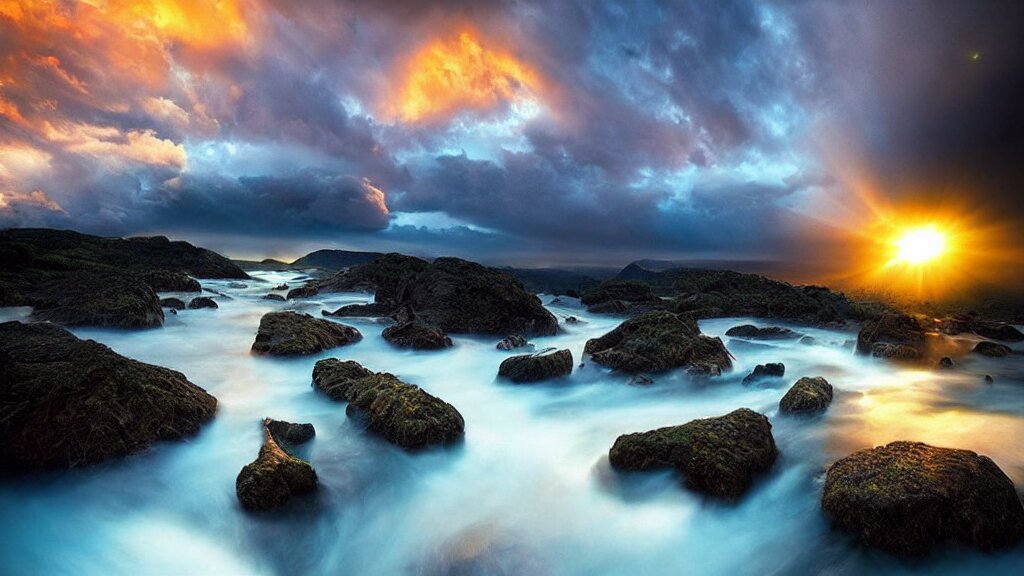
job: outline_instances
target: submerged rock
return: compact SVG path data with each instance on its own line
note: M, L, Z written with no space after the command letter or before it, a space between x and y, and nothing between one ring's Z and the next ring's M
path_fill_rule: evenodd
M282 283L277 286L273 288L273 290L280 291L285 291L289 289L289 285L286 283Z
M157 440L174 440L193 434L216 413L216 398L190 382L179 372L125 358L103 345L90 340L80 340L62 327L46 323L27 324L8 322L0 325L0 430L0 473L21 473L83 466L141 451Z
M614 468L621 470L647 470L661 468L674 468L682 475L686 485L694 490L714 496L730 499L739 498L752 484L755 476L769 470L776 459L778 452L771 431L771 425L766 417L746 408L741 408L723 416L694 420L686 424L619 436L609 452L609 461Z
M462 438L465 426L463 417L453 406L416 386L405 383L391 373L375 373L352 361L341 361L333 358L318 361L313 370L313 386L334 400L349 402L346 412L351 416L365 419L369 430L404 449L415 449L450 443Z
M507 351L519 348L531 346L525 337L521 335L515 334L507 336L498 343L495 347L499 350Z
M294 355L311 354L327 349L352 343L361 340L362 336L356 328L330 321L314 318L310 315L290 311L268 312L261 319L259 328L251 350L259 354L282 355Z
M181 310L186 308L185 302L178 298L172 297L164 298L159 301L161 307L165 308L169 308L173 310Z
M783 363L767 363L756 365L753 371L742 379L742 384L749 385L766 378L772 378L783 377L785 373L785 367Z
M975 547L988 551L1011 546L1024 538L1024 511L1010 479L988 458L970 451L936 447L916 442L894 442L887 445L859 451L832 464L828 469L822 500L822 508L836 527L854 533L866 544L899 555L917 555L925 553L938 544L947 542Z
M265 300L280 301L286 301L285 297L281 296L282 295L272 293L268 293L261 298Z
M915 319L905 314L889 313L876 320L865 322L857 336L856 351L859 354L885 358L906 359L919 358L922 354L924 342L924 331ZM910 348L915 351L916 355L909 352Z
M979 341L973 349L973 352L986 356L993 357L1004 357L1010 354L1013 350L1008 346L994 342L984 341Z
M759 327L750 324L746 324L733 327L727 330L725 336L753 339L793 339L801 337L802 335L787 328L774 326L766 327Z
M194 298L189 302L188 307L190 309L215 309L219 308L218 304L212 298L203 296Z
M437 350L453 346L451 338L438 328L420 320L412 310L407 306L400 309L394 316L398 323L383 330L382 337L395 346L420 350Z
M236 479L236 495L243 508L250 511L263 511L283 506L292 496L311 492L317 489L318 483L317 475L311 464L288 453L281 445L280 438L276 437L270 425L276 421L265 419L263 431L264 440L256 460L242 468Z
M499 365L498 376L505 378L517 383L525 383L566 376L572 372L573 360L570 350L556 350L552 349L532 354L518 355L507 358Z
M688 316L680 316L667 312L650 312L625 321L612 331L598 338L586 341L585 350L599 364L627 372L658 372L680 367L705 373L732 368L731 356L719 338L712 338L701 334L696 322Z
M833 400L833 386L823 377L802 377L788 390L779 403L780 411L784 413L809 413L825 411Z

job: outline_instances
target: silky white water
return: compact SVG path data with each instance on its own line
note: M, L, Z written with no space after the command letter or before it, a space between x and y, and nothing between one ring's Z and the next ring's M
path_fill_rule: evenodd
M298 274L263 272L245 288L231 288L228 281L203 281L204 286L224 293L218 310L187 310L168 316L164 328L141 331L74 329L75 335L100 341L125 356L178 370L219 399L218 414L195 438L159 444L144 453L81 470L0 481L0 571L4 574L625 574L1021 574L1024 569L1023 547L994 555L955 548L909 564L863 548L829 529L818 504L826 465L854 450L901 439L975 450L991 457L1021 489L1024 477L1024 355L995 359L962 356L955 371L908 369L852 355L854 331L829 331L789 325L819 342L811 347L794 341L752 343L722 337L736 358L734 370L719 378L694 378L675 371L644 387L589 362L564 380L518 386L495 380L498 364L510 354L494 349L498 338L455 336L452 350L414 353L393 348L379 336L385 324L369 319L344 319L363 333L362 342L307 357L287 359L252 356L249 351L262 313L293 308L311 313L373 298L367 294L333 294L287 303L260 299L273 286ZM672 472L622 475L609 469L606 453L618 435L724 414L742 406L767 414L781 455L774 467L736 505L711 500L682 488ZM453 447L409 454L360 429L345 415L345 406L315 392L310 383L314 362L329 356L355 360L375 371L390 371L453 404L466 419L465 442ZM260 450L262 417L314 423L317 437L297 451L314 465L320 480L319 492L266 515L242 512L233 493L236 474ZM588 314L571 300L542 297L553 314L580 318L556 336L531 339L537 347L570 348L578 365L585 341L613 329L622 319ZM825 415L809 418L780 416L777 401L797 377L824 375L836 388L835 400ZM756 364L778 361L786 365L786 377L749 387L739 382ZM701 322L703 332L717 336L739 323L766 324L752 319L722 319ZM25 318L29 309L0 309L0 320Z

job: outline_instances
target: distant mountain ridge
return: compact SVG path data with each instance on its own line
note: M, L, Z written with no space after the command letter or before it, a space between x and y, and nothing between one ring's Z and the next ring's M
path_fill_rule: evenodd
M332 249L320 249L305 255L289 263L271 258L264 259L260 261L248 260L232 260L236 264L246 270L277 270L317 268L332 273L357 264L361 264L374 261L384 255L379 252L369 252Z

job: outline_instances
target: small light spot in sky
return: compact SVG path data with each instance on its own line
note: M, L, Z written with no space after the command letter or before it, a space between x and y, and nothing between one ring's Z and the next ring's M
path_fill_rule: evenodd
M974 51L971 55L971 57L972 61L976 61L980 60L981 56L980 52Z

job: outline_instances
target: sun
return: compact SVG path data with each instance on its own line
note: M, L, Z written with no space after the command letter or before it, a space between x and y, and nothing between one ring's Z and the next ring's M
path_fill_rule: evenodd
M946 253L948 241L946 234L933 225L927 225L908 229L898 236L894 242L895 255L893 259L894 263L902 263L912 265L923 265L934 261Z

